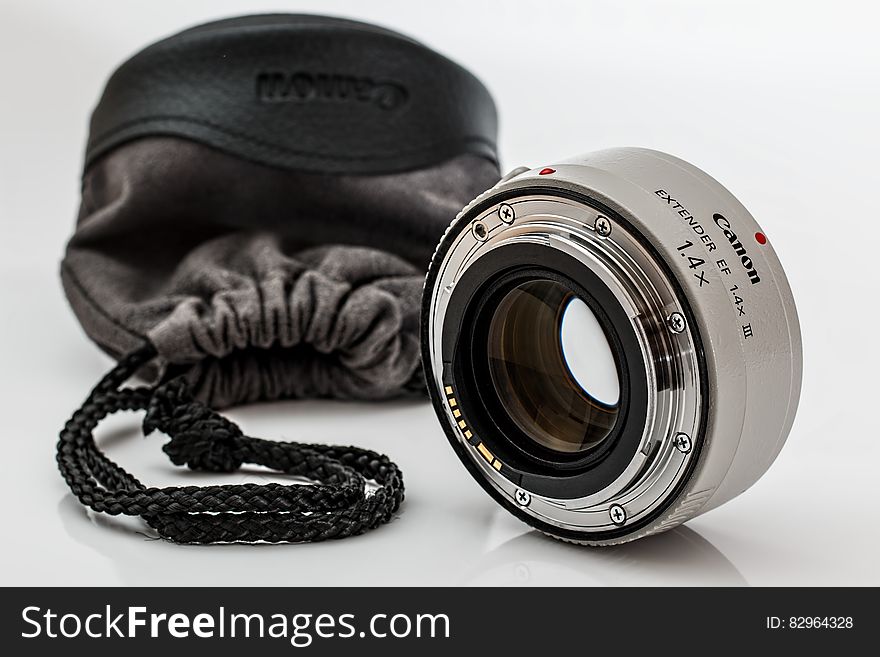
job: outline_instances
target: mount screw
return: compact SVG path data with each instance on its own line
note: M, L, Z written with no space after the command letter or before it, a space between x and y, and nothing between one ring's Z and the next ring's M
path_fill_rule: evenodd
M515 218L515 211L513 207L506 203L504 203L499 206L498 211L498 216L501 221L506 224L512 224Z
M677 449L681 452L685 454L689 453L692 448L692 442L689 436L686 433L680 432L676 434L674 440L674 444Z
M675 311L667 319L667 323L671 331L676 334L683 333L687 325L684 315L680 312Z

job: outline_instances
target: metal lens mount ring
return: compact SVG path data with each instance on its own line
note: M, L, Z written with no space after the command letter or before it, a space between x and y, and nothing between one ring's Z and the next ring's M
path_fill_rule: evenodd
M429 269L423 303L423 357L429 391L438 416L456 453L481 486L514 515L554 537L587 544L619 543L668 529L736 496L755 482L772 463L790 431L799 398L802 365L800 332L792 294L773 248L749 212L720 184L700 170L670 155L629 148L603 151L539 169L515 171L465 207L443 236Z

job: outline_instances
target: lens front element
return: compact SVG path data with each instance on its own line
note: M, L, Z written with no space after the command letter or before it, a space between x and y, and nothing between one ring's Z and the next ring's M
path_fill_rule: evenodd
M594 448L609 436L619 415L620 389L618 366L604 329L586 303L565 286L553 280L532 280L516 286L502 297L490 322L487 349L491 378L497 395L509 416L527 438L550 450L571 454L582 453Z

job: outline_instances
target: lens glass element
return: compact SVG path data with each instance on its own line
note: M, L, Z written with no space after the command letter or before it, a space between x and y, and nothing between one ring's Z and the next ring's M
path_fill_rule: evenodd
M537 279L517 285L501 298L490 321L488 335L489 370L496 393L508 415L529 440L552 451L574 454L593 449L610 435L619 414L621 397L619 368L605 330L588 305L566 286L553 280Z

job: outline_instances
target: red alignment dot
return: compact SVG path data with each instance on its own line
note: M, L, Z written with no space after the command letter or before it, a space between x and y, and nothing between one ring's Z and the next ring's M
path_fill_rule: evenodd
M555 173L555 169L549 168L543 168L539 173L539 175L546 175L550 174Z
M755 237L756 241L760 244L766 244L767 240L767 238L764 233L760 232L756 232L758 233L755 233Z

